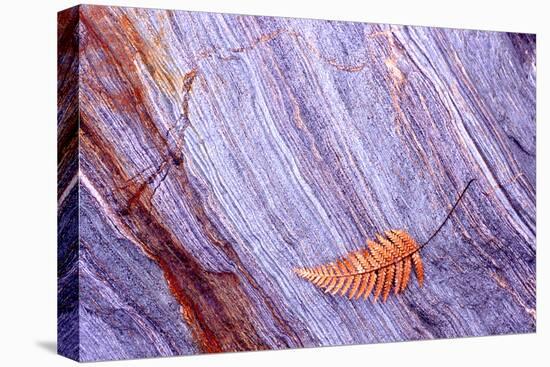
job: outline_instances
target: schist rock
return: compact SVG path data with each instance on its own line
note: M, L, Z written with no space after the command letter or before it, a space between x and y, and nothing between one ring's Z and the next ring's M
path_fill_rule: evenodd
M83 5L59 13L58 120L59 354L82 361L289 348L534 332L536 323L535 270L535 96L536 51L534 35L496 32ZM420 243L428 239L447 214L463 187L472 177L476 180L435 238L422 251L424 287L411 280L407 289L382 303L331 296L298 276L294 270L325 264L366 247L366 241L389 229L403 229Z

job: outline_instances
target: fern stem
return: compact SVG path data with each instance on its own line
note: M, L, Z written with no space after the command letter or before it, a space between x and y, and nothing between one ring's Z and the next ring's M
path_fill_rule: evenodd
M419 246L413 251L403 256L399 257L388 263L369 270L346 273L347 274L339 274L325 275L325 277L330 278L339 278L355 276L359 275L363 275L367 273L371 273L394 265L406 258L413 255L419 251L433 239L439 232L446 223L462 199L466 192L470 186L476 179L472 178L467 184L452 207L443 221L428 240Z
M477 179L473 178L467 183L467 184L452 207L443 221L440 225L434 232L428 240L421 245L420 245L419 249L423 248L426 245L436 236L446 223L460 202L468 189L472 183Z

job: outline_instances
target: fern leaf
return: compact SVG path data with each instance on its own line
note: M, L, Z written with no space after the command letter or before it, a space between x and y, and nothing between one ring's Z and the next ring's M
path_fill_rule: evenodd
M375 241L367 241L367 248L353 252L342 258L330 263L310 268L295 269L297 275L311 282L316 286L333 295L346 296L350 299L367 299L372 293L374 302L380 297L385 302L393 288L395 294L405 291L410 279L410 274L413 268L420 286L422 286L424 279L424 271L422 261L419 252L421 248L415 240L406 232L402 230L391 230L382 235L378 234Z

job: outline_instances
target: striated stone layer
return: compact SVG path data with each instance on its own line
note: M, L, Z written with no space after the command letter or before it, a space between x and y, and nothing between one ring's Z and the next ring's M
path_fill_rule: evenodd
M59 353L81 361L320 346L532 332L536 326L535 281L535 56L535 35L131 8L83 5L59 13L59 123L59 292ZM392 228L404 228L421 243L433 233L470 177L478 179L437 237L422 251L426 280L421 289L414 281L406 291L381 304L329 296L296 276L292 269L326 263L362 247L379 232Z

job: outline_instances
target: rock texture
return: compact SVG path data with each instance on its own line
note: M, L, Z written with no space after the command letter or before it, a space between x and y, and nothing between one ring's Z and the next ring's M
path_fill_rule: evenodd
M535 35L324 21L84 5L59 13L59 353L83 361L234 351L292 348L530 332L535 331L535 88ZM421 242L431 236L470 177L478 179L440 233L422 250L426 280L422 289L415 282L402 294L390 297L387 302L353 301L328 295L292 273L294 268L323 264L361 247L379 231L401 227Z

